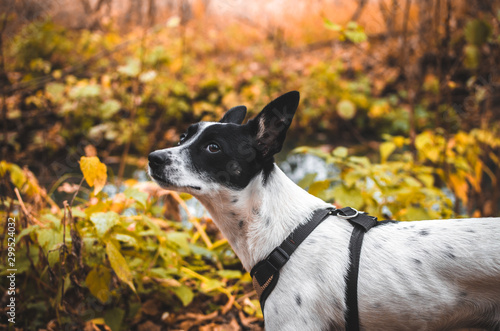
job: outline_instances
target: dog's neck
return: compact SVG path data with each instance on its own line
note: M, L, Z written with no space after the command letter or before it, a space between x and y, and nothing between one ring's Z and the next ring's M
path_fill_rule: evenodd
M197 197L210 213L218 227L229 242L247 270L251 269L255 264L264 258L289 235L294 228L306 221L315 209L328 206L325 202L311 195L291 181L275 164L273 169L264 183L263 173L258 175L241 191L226 189L213 192L209 195L201 195Z

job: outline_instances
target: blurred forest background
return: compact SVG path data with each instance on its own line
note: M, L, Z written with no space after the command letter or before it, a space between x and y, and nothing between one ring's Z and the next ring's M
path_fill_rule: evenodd
M249 277L210 219L188 195L160 190L146 178L147 153L173 145L188 125L199 120L218 120L228 108L244 103L253 117L271 99L289 90L301 91L301 103L279 161L287 173L309 192L339 206L352 206L376 216L401 220L500 215L500 1L432 0L343 0L289 1L197 0L5 0L0 3L0 140L1 264L16 268L16 330L262 330L262 314ZM2 267L1 306L6 311L7 272ZM8 217L16 219L15 235L7 231ZM0 328L15 328L7 322L3 311ZM15 250L8 246L8 237L16 237Z

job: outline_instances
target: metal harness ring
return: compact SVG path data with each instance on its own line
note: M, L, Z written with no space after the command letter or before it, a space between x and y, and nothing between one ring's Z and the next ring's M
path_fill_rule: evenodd
M337 214L337 216L343 219L347 219L346 220L357 217L359 215L359 211L351 207L349 208L355 211L355 214L351 215L345 215Z

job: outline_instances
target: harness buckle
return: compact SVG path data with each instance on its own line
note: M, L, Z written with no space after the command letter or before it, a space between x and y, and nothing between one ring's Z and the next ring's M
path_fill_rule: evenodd
M356 217L359 215L359 211L351 207L346 207L338 210L341 212L337 214L337 216L343 219L348 220ZM353 210L354 214L350 215L347 215L346 212L352 212Z
M278 246L273 251L269 256L267 260L271 265L273 267L277 270L281 269L282 266L288 261L290 257L288 253L282 248Z

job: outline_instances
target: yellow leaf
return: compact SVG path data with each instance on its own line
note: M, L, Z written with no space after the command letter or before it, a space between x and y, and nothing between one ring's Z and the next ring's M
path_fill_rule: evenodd
M463 179L456 175L452 174L449 178L452 189L455 194L457 198L461 199L465 205L467 204L468 200L468 187L467 182Z
M344 100L339 101L336 107L338 113L340 117L346 120L350 120L351 119L355 116L356 112L356 105L351 101L346 99L342 99Z
M387 159L394 151L396 149L396 145L394 142L388 141L389 142L385 142L381 143L380 148L381 162L384 163Z
M82 156L80 160L80 167L85 179L90 187L94 187L94 194L97 194L101 191L105 184L107 179L107 169L106 165L100 162L97 156L88 157Z
M408 139L406 139L402 136L396 136L392 138L395 145L399 148L401 148L406 144L408 144Z
M133 280L132 274L125 259L121 253L117 248L112 242L107 242L106 247L106 252L112 268L120 280L129 285L131 289L135 292L136 290L132 280Z
M430 174L419 174L417 176L420 181L424 183L425 187L433 187L434 183L434 177Z
M340 146L339 146L332 151L332 155L336 156L337 157L344 158L348 156L348 149L346 147Z
M330 181L328 180L324 180L322 181L318 181L311 184L308 191L309 191L309 193L315 196L317 196L327 189L328 189L330 185Z
M91 222L94 224L97 233L100 238L104 236L109 229L119 222L119 216L116 212L110 211L108 212L99 212L93 213L90 217Z
M88 289L90 290L91 294L101 301L101 303L105 303L108 301L110 293L109 290L109 284L111 280L111 274L109 269L98 265L91 270L87 276L85 282Z

